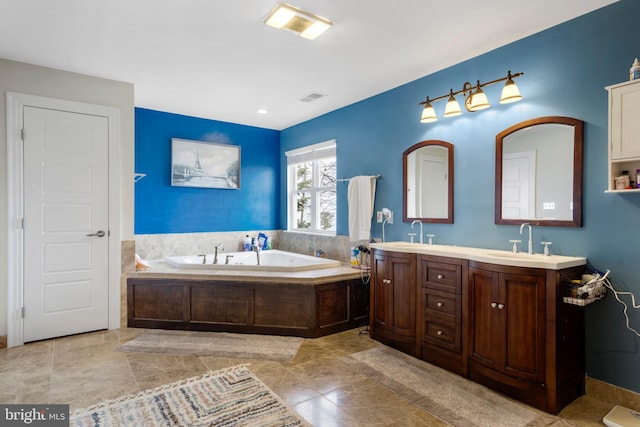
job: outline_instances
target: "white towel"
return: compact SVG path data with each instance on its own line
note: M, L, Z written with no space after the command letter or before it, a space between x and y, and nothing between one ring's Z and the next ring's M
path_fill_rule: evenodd
M348 187L349 232L350 242L357 242L361 240L370 240L371 221L373 214L376 184L376 176L358 176L350 179Z

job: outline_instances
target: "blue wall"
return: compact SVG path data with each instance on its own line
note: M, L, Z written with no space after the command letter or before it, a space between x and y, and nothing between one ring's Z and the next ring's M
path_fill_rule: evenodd
M627 80L629 68L635 57L640 56L640 38L638 31L640 4L637 0L623 0L610 6L376 96L282 131L280 153L280 168L286 170L284 151L334 138L337 142L338 176L346 178L363 174L381 174L377 188L375 210L387 207L394 211L395 223L385 228L387 240L407 240L410 224L402 222L402 152L416 142L439 138L455 145L455 224L427 224L425 232L436 234L436 243L509 249L508 239L520 238L518 227L494 224L495 135L515 123L540 116L557 115L574 117L585 121L583 203L583 228L536 227L533 232L537 251L541 251L540 241L553 241L552 253L587 256L591 268L611 269L614 285L623 290L631 290L640 298L640 272L637 246L640 242L640 194L604 194L607 183L607 94L603 87ZM640 369L639 338L625 328L622 307L609 295L606 299L587 307L587 372L589 376L640 392ZM492 109L421 125L419 103L428 95L433 97L448 93L449 89L460 90L464 81L488 81L506 75L507 70L526 73L516 80L524 99L521 103L498 105L501 85L488 86L485 91L493 105ZM346 185L338 184L338 235L348 235ZM630 310L631 323L640 331L640 310ZM286 199L281 198L280 225L286 226ZM439 101L433 105L442 117L445 101ZM373 223L373 236L381 237L380 224ZM286 176L280 175L280 190L286 192Z
M135 113L135 171L147 175L135 184L135 234L142 234L258 230L278 229L279 209L278 179L280 175L279 157L279 131L136 108ZM178 138L241 146L240 189L212 189L177 187L171 187L171 138Z

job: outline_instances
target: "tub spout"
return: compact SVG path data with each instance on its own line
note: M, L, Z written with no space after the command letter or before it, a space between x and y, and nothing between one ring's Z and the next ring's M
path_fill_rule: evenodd
M257 265L260 265L260 250L259 246L255 246L251 249L256 252L257 260Z
M228 266L229 262L229 258L231 258L234 256L232 255L226 255L225 265L226 263Z
M214 257L213 264L218 264L218 249L224 250L224 246L223 244L219 244L214 247Z

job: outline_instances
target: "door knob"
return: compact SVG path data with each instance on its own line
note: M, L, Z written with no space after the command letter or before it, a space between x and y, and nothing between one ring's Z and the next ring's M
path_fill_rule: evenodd
M504 304L498 304L498 309L500 309L500 310L504 308Z
M95 233L87 234L85 235L88 237L104 237L106 233L102 230L100 230Z
M496 308L497 307L497 303L493 302L492 301L491 306L492 308Z

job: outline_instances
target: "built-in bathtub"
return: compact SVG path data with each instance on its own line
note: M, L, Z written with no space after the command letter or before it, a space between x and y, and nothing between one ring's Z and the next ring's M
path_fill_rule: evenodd
M152 262L148 270L131 273L127 280L127 315L129 327L193 330L317 337L368 324L369 296L368 273L356 270L338 261L277 250L266 250L259 253L261 265L257 265L257 254L253 252L218 252L218 263L213 264L215 254L207 254L205 265L203 256L170 257ZM227 255L233 255L226 265Z
M215 254L180 256L167 257L163 260L168 264L176 268L228 270L273 271L292 272L337 267L341 265L340 261L277 250L266 250L258 252L218 252L217 257Z

